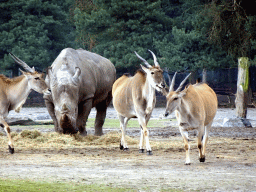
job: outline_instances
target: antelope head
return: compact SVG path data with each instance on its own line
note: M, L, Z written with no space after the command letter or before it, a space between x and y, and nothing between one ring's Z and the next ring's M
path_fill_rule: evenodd
M25 72L20 69L20 70L25 77L27 78L28 82L28 84L29 88L34 90L40 93L46 94L46 95L50 94L50 90L49 90L47 85L46 84L44 79L44 75L43 74L36 71L35 72L35 68L33 66L32 68L28 66L25 62L21 60L13 54L11 53L9 53L16 63L23 67L26 71L27 72Z
M163 91L164 87L165 89L165 84L163 76L163 71L160 67L159 62L158 64L157 59L155 55L152 51L149 50L151 53L153 57L154 61L154 66L152 66L144 59L135 52L136 56L141 60L143 61L146 66L145 68L142 64L141 67L146 74L147 74L147 78L151 86L157 90L158 91Z
M175 80L177 72L175 72L175 73L170 84L169 92L166 97L167 102L166 106L166 110L164 114L165 118L166 117L170 114L177 109L178 105L179 107L181 103L181 98L186 95L186 90L181 91L182 88L184 84L188 78L191 74L191 73L188 75L186 77L180 84L178 88L177 88L175 92L174 89Z

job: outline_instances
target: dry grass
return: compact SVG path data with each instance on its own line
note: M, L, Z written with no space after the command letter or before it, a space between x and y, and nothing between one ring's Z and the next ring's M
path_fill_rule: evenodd
M60 134L55 132L43 133L37 130L24 130L20 133L12 132L12 137L14 141L15 149L22 148L29 150L34 149L42 149L40 148L48 149L52 148L59 149L63 149L96 148L111 148L113 149L119 146L121 138L121 133L116 131L112 131L100 137L99 136L89 135L85 137L78 134L72 135L68 135ZM241 138L230 138L214 137L210 137L207 147L207 153L216 156L216 158L237 159L245 160L249 162L254 162L256 155L256 150L255 140L251 139ZM158 153L170 153L177 152L181 154L185 157L184 143L181 136L162 139L156 139L150 138L150 144L153 150L154 151L158 151ZM132 148L139 148L139 137L134 138L126 135L126 139L129 147ZM0 134L0 147L2 151L7 151L8 139L5 134ZM196 139L190 142L191 150L191 154L197 154L198 152Z
M116 131L112 131L100 137L99 136L89 135L84 137L79 134L72 135L60 134L55 132L43 133L37 130L23 130L21 133L13 132L11 134L14 142L15 148L24 148L28 149L43 148L76 148L92 146L99 147L119 147L120 142L121 138L121 133ZM181 138L177 137L167 139L163 140L156 140L150 139L151 147L155 150L160 150L169 151L176 150L178 151L183 150L183 143ZM126 140L129 147L139 148L139 137L135 138L126 135ZM3 133L0 137L0 148L6 149L8 142L8 138Z
M37 147L48 148L52 147L59 148L64 147L85 146L89 146L94 145L98 146L107 145L119 145L121 137L121 134L115 131L111 132L108 133L100 137L99 136L89 135L85 137L82 136L78 134L73 135L69 135L61 134L55 132L47 133L41 133L40 131L36 130L24 130L20 133L14 132L11 133L15 146L16 147L20 147L33 148ZM6 148L8 141L7 137L3 134L1 134L0 137L0 147L2 147ZM140 142L135 139L128 136L126 136L126 139L129 145L134 145L139 143L137 142Z

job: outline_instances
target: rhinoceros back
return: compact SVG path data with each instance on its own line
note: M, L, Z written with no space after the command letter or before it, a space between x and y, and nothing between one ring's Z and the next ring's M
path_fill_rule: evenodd
M97 103L106 98L108 93L111 91L113 84L116 78L116 71L114 65L107 59L95 53L90 52L82 49L75 50L71 48L66 48L61 52L52 65L52 70L56 73L60 69L62 65L66 63L69 67L70 73L75 74L75 68L78 67L81 69L80 86L80 100L84 100L93 97L96 103Z

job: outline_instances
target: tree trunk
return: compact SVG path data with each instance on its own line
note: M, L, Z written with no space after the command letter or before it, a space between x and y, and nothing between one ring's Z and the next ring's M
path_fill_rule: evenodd
M238 59L238 70L237 89L236 98L235 102L236 106L236 116L239 118L243 118L245 119L247 115L247 111L249 86L249 59L246 57L242 57Z
M202 72L202 82L205 83L207 82L207 70L204 68Z

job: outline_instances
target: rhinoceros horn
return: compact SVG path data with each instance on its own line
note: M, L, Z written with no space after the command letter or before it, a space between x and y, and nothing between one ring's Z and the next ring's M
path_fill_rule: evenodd
M64 112L67 112L68 110L67 106L65 105L67 104L63 104L62 109L60 109Z

